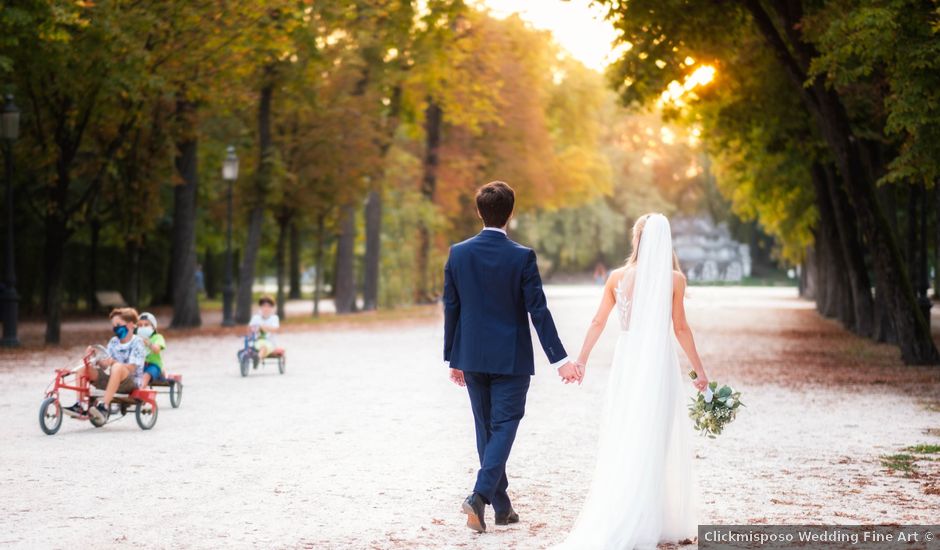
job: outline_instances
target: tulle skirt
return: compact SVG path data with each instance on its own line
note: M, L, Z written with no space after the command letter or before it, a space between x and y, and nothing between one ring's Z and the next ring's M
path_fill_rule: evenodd
M645 336L642 331L621 331L613 359L601 423L596 468L589 492L574 528L560 548L584 550L602 549L619 550L638 548L655 548L658 542L673 542L695 537L697 529L697 487L692 465L691 424L685 412L686 390L690 385L683 384L674 342L671 338L663 349L654 351L637 341Z

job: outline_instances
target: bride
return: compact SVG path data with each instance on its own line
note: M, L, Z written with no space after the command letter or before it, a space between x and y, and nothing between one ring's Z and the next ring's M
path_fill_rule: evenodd
M655 548L658 542L677 541L694 538L697 526L695 481L692 473L691 425L684 412L683 379L670 328L695 369L697 390L703 391L708 382L685 315L683 300L686 282L673 251L669 222L662 214L646 214L633 227L633 251L625 266L612 272L606 284L602 301L587 333L578 361L582 369L606 324L610 311L616 306L620 323L620 330L612 363L601 424L596 468L589 492L578 520L562 547L576 549L610 549Z

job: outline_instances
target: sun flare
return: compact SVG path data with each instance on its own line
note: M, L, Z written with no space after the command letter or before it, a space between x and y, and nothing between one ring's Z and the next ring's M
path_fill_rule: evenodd
M657 102L657 107L663 107L670 104L677 107L683 107L688 103L682 98L693 92L694 89L707 85L714 81L716 70L712 65L701 65L683 79L685 80L681 83L674 79L669 83Z

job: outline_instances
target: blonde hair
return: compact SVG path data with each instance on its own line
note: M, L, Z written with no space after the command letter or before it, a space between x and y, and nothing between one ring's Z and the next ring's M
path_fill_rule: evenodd
M632 231L632 251L625 264L627 267L636 266L638 258L640 241L647 219L656 213L648 213L639 217L634 224ZM675 251L672 251L673 259L673 270L681 272L681 266Z

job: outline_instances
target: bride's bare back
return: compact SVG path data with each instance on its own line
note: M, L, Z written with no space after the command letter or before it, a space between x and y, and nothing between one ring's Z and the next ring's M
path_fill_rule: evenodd
M624 267L612 273L610 279L614 279L615 274L619 276L619 281L613 286L615 303L617 307L620 320L621 330L625 331L629 330L630 319L632 307L632 301L635 284L635 269Z
M580 363L586 365L591 351L602 333L613 307L617 306L621 330L625 331L629 330L636 276L635 266L628 265L612 271L606 283L601 303L589 327L579 358ZM684 298L686 286L686 277L679 271L672 271L673 289L671 318L674 332L677 340L692 364L697 374L696 387L703 390L708 381L694 342L692 331L688 323L684 306Z

